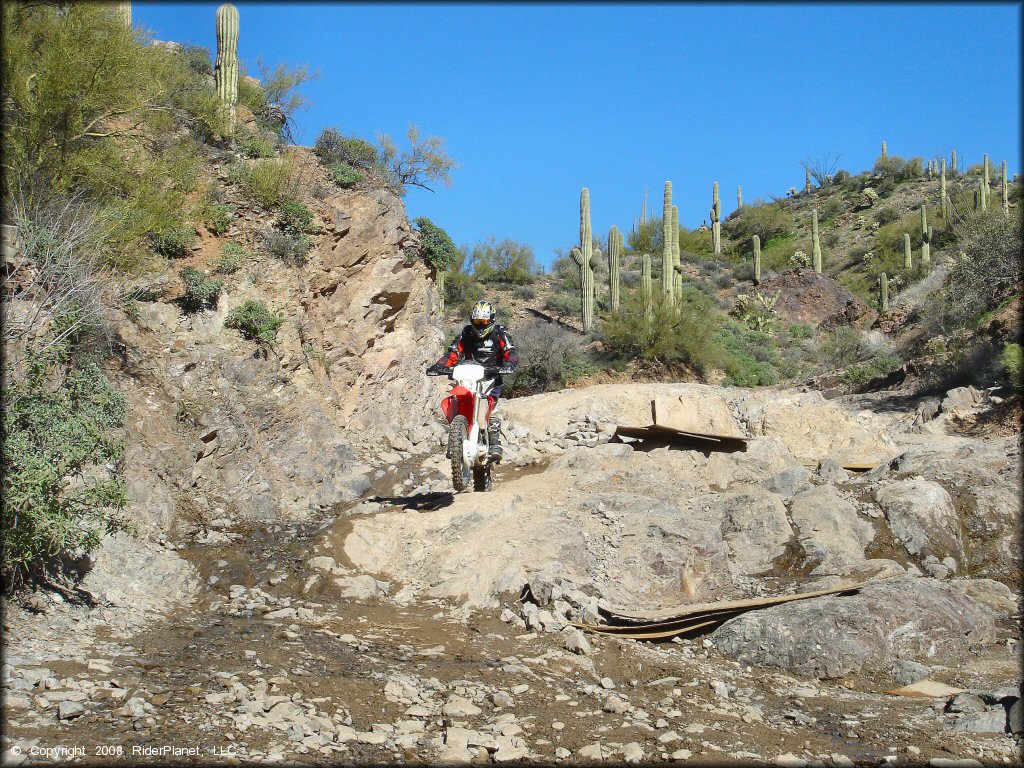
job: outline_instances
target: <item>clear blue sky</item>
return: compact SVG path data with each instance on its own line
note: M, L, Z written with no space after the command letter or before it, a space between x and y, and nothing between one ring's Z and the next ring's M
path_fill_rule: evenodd
M747 202L803 184L802 160L839 152L840 166L856 173L871 166L885 138L890 155L930 157L956 149L961 163L975 164L986 151L995 165L1006 159L1012 173L1020 171L1020 4L807 5L672 5L320 4L236 2L240 12L240 57L255 73L255 61L307 63L323 73L320 80L303 87L315 106L298 114L299 143L310 144L326 125L373 140L379 132L403 139L409 122L446 139L448 152L461 163L451 188L407 193L409 217L425 215L449 231L456 243L470 245L490 235L530 243L542 263L550 263L554 248L577 242L579 189L590 187L594 231L606 234L611 224L628 230L648 187L650 204L660 215L663 181L671 179L682 225L695 227L708 217L713 181L720 181L724 213L735 208L738 183ZM160 39L192 42L215 50L214 13L218 3L134 3L133 18Z

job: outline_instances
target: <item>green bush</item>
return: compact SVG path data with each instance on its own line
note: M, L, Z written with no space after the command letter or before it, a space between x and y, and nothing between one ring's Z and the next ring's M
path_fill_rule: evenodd
M556 324L536 320L526 323L515 332L515 342L522 362L514 375L506 377L505 396L520 396L560 389L593 370L593 363L586 358L576 337Z
M209 49L205 47L191 44L185 44L182 49L181 54L184 58L190 70L200 76L209 76L214 74L214 70Z
M462 271L453 271L446 274L445 285L446 304L447 312L467 317L473 305L478 301L484 299L485 293L483 286L473 278L473 276Z
M581 296L577 293L558 293L548 296L545 300L544 307L548 311L560 316L580 316L582 311L582 301Z
M285 232L272 231L265 237L265 248L269 254L289 264L296 266L301 266L306 263L309 251L312 247L312 241L307 234L289 234Z
M160 254L169 258L181 258L189 255L195 243L197 235L194 227L188 225L178 226L161 233L152 235L152 239L155 250Z
M244 338L272 346L276 344L276 335L278 330L284 322L285 318L282 312L271 312L262 301L249 300L231 310L225 321L225 327L237 329Z
M291 156L286 155L275 159L261 160L249 163L243 162L232 163L227 170L229 181L238 184L249 198L269 210L275 208L285 199L295 197L299 189L299 182L295 161Z
M1003 348L1000 359L1007 383L1015 390L1019 391L1024 390L1024 351L1019 343L1006 343Z
M899 212L894 208L890 206L882 207L876 214L875 217L876 222L880 225L885 225L890 224L899 220L900 216Z
M221 280L213 280L191 267L185 267L180 274L185 287L185 291L182 298L182 303L188 311L197 311L214 305L219 296L223 285Z
M872 357L869 361L851 366L845 369L840 380L847 384L858 385L863 384L893 371L902 364L902 360L892 352L883 351Z
M813 338L814 334L814 327L808 324L800 323L789 324L787 329L789 334L796 340L805 340Z
M538 270L532 246L509 239L498 242L493 236L473 247L469 257L469 262L472 266L475 278L482 282L526 284L534 281Z
M338 161L330 165L329 169L333 182L338 186L346 189L354 187L365 179L365 176L346 162L342 161Z
M536 292L530 285L519 285L513 290L513 294L516 298L527 301L533 300L536 296Z
M325 167L331 167L337 164L346 164L356 169L373 170L380 162L377 150L371 144L364 140L354 136L346 137L337 129L329 127L323 130L316 140L313 150Z
M691 287L684 287L683 301L675 306L664 300L661 293L655 292L649 318L645 312L639 292L629 294L623 299L621 312L604 316L598 327L598 336L607 349L615 356L646 361L658 361L666 364L685 363L702 372L720 366L725 358L721 347L714 341L713 336L721 320L710 298Z
M840 326L828 332L822 341L820 350L823 362L832 368L843 368L863 360L865 356L862 350L862 345L860 335L855 329L849 326Z
M460 263L460 252L446 231L432 222L429 218L419 217L414 220L413 224L421 235L421 255L426 262L437 270L448 271Z
M207 203L203 212L203 217L207 227L212 233L219 236L225 234L229 229L235 210L233 205L212 201Z
M224 274L233 274L250 258L250 254L239 244L233 241L229 241L221 247L219 258L215 263L214 268L217 273Z
M123 453L123 445L116 436L125 416L125 398L115 390L94 361L75 360L69 339L59 340L62 323L58 322L48 340L49 348L29 354L24 367L24 377L7 381L2 393L3 411L2 431L3 475L2 523L4 534L1 569L7 591L31 578L44 579L63 554L94 549L103 533L127 528L120 514L126 502L125 485L114 469Z
M249 135L238 140L236 145L238 150L244 155L249 158L261 159L274 157L276 150L275 145L261 136Z
M724 368L727 375L723 381L723 385L746 387L769 386L779 383L779 376L775 367L778 363L777 351L769 335L760 331L748 329L738 322L729 320L715 333L715 341L723 347L726 353Z
M749 206L744 206L739 213L722 224L722 231L724 236L734 241L749 242L756 234L765 248L771 240L788 235L793 229L792 219L778 204L767 203L759 199Z
M295 199L288 199L281 202L277 223L278 228L287 234L298 237L319 232L319 228L313 223L313 213L304 205Z

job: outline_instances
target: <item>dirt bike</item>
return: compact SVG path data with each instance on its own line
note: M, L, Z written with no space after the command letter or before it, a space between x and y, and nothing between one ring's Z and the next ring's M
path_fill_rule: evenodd
M490 447L487 427L494 404L494 399L488 395L495 383L495 376L502 370L495 367L486 367L477 363L465 362L448 369L428 369L428 375L448 375L455 383L440 407L449 426L446 456L451 460L453 486L456 491L468 490L471 481L474 492L490 491L492 487L491 466L488 456Z

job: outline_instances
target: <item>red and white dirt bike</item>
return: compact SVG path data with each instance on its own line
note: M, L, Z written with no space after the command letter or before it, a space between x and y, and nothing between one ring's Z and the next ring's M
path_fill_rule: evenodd
M468 490L471 482L473 491L490 491L492 486L491 465L488 456L490 446L487 427L496 399L488 395L494 385L498 368L485 367L477 363L467 362L454 366L448 375L455 383L440 406L449 426L446 456L451 460L453 486L456 491Z

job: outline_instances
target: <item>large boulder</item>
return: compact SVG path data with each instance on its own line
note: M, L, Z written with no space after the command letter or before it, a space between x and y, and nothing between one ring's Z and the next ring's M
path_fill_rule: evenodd
M997 612L987 605L978 603L948 583L929 579L905 577L868 586L851 596L831 596L795 602L748 613L729 621L711 635L720 652L742 664L775 666L803 676L834 679L862 669L880 672L889 669L895 659L927 660L929 664L942 663L953 664L975 646L995 642Z
M917 478L912 478L885 484L876 490L875 496L884 513L890 529L895 537L910 554L922 559L930 554L940 560L950 556L959 564L964 563L964 551L960 533L961 523L950 496L944 488L936 482Z
M856 506L833 486L822 485L798 494L790 501L790 517L798 532L798 539L804 553L806 565L814 565L813 574L842 574L865 560L865 550L874 538L875 530L872 523L859 517Z

